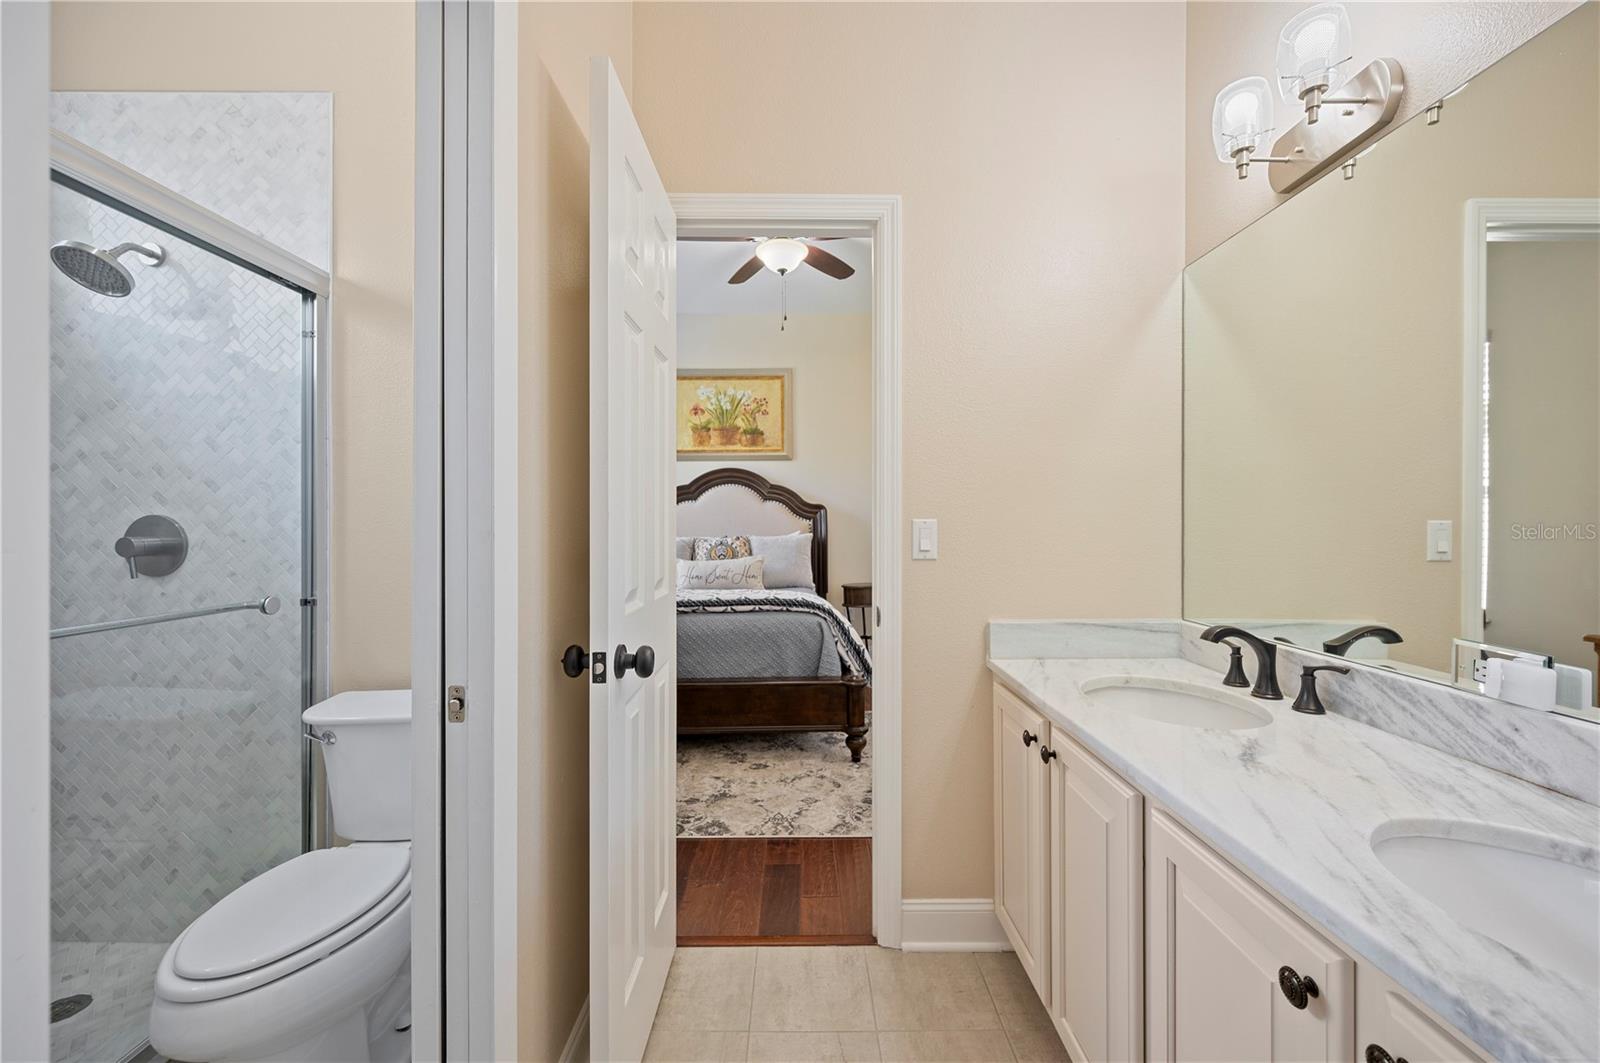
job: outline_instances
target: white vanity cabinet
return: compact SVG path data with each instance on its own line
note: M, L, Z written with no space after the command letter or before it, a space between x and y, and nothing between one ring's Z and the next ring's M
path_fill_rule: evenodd
M1045 718L1005 688L997 685L994 691L993 761L994 765L995 912L1022 965L1042 999L1049 1000L1049 920L1047 851L1049 780L1048 763L1039 755L1047 740L1049 726Z
M1354 1058L1355 962L1221 858L1160 809L1148 815L1146 892L1148 1060L1345 1061Z
M1074 1060L1143 1060L1143 796L1057 728L1051 732L1050 809L1051 993L1045 1000L1054 1025Z
M1178 1063L1203 1060L1385 1063L1487 1060L1374 967L1342 948L1216 852L1048 719L998 682L994 685L995 903L996 914L1072 1058L1080 1063L1138 1060Z

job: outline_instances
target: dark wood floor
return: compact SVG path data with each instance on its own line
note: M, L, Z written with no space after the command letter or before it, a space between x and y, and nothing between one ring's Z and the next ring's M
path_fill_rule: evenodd
M872 944L871 889L871 838L678 838L677 847L678 945L683 946L771 944Z

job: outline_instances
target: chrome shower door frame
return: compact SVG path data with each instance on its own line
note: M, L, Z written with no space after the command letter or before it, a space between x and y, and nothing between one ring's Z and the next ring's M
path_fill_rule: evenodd
M330 416L331 274L59 131L50 130L50 167L52 180L187 241L215 255L299 292L302 299L302 583L298 605L302 612L301 711L328 696L329 476L331 452ZM306 850L325 846L331 837L324 777L310 743L301 742L302 848Z

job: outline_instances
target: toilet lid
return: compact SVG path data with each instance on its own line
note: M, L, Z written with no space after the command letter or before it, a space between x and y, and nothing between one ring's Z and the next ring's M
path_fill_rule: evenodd
M176 974L189 979L223 978L255 970L313 945L353 922L399 886L410 867L410 845L358 845L311 851L276 867L237 888L196 920L185 934L172 960Z

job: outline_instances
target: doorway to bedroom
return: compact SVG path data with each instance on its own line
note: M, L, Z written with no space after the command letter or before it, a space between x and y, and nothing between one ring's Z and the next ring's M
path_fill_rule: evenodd
M874 327L873 242L868 236L816 235L797 225L702 234L681 228L677 251L678 364L675 462L677 590L677 929L679 946L870 943L876 940L873 908L874 758L873 713Z

